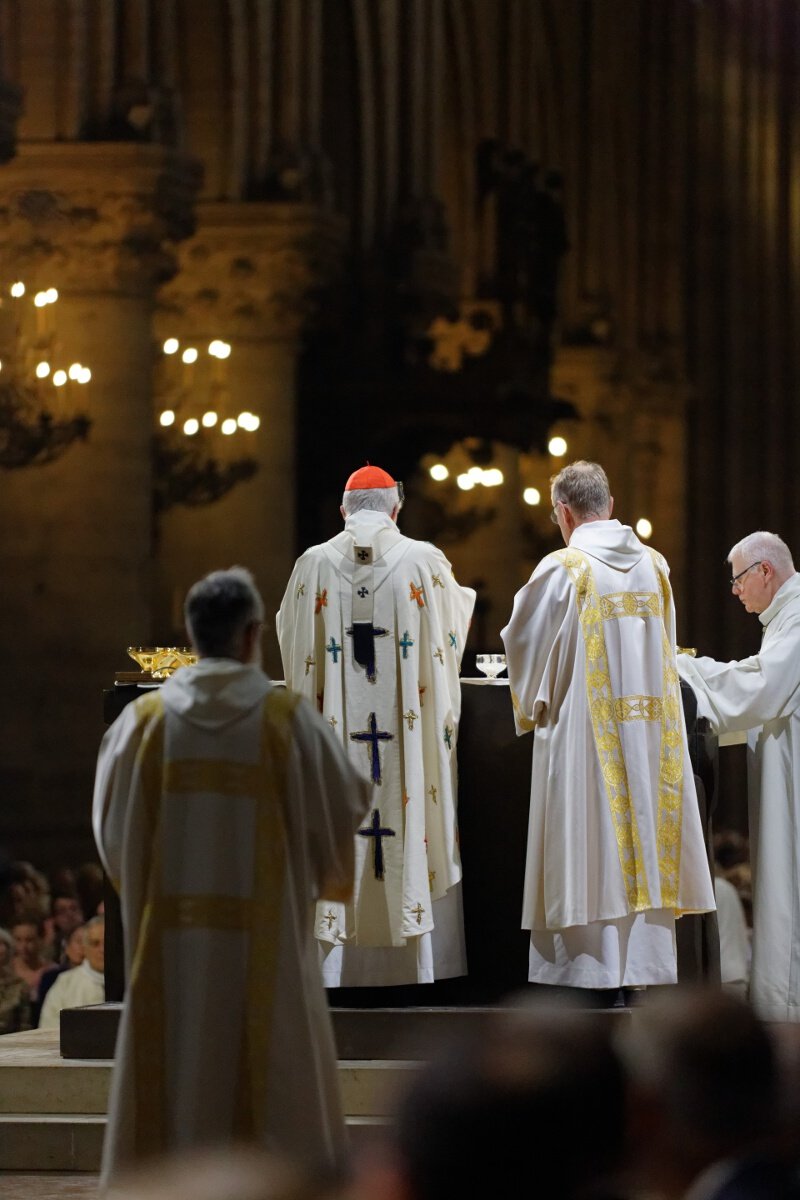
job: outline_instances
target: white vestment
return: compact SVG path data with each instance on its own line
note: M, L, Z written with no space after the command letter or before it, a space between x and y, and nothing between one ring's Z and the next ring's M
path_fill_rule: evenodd
M42 1008L39 1024L39 1028L59 1028L61 1009L104 1003L105 996L104 975L92 969L86 960L78 966L59 974L47 992Z
M120 892L125 942L127 988L116 1052L103 1163L104 1183L119 1167L142 1157L199 1145L253 1140L317 1167L341 1166L345 1148L335 1051L313 934L313 906L323 889L346 898L353 883L353 832L366 810L369 792L320 718L299 697L273 685L260 668L224 659L202 659L196 666L181 669L158 691L127 706L107 732L99 756L93 812L95 835L104 866Z
M714 898L690 762L676 668L674 610L666 562L617 521L595 521L575 529L568 548L546 556L515 600L511 620L503 632L518 735L535 729L530 813L522 927L531 930L530 981L599 989L676 982L675 915L713 910Z
M762 1018L781 1021L800 1021L800 574L795 574L781 586L767 609L758 616L764 630L760 653L742 660L723 663L707 658L679 657L679 670L698 695L698 712L709 719L717 733L747 731L750 850L753 884L753 933L750 998Z
M287 685L314 701L354 764L373 784L370 818L355 837L356 879L352 902L345 905L326 898L318 905L316 925L326 986L361 986L419 983L466 974L460 885L461 873L457 820L456 742L461 704L459 668L475 597L474 590L457 585L448 561L434 545L404 537L386 513L363 511L347 517L344 531L325 544L310 548L295 564L276 622Z
M750 968L750 940L743 903L734 885L727 879L721 876L715 876L715 888L720 946L721 983L742 996L746 994Z

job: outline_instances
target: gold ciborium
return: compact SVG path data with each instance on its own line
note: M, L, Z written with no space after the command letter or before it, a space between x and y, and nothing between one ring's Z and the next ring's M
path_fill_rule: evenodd
M143 672L152 675L153 679L162 680L168 678L180 667L194 664L197 660L197 656L190 647L128 647L127 653L139 665Z

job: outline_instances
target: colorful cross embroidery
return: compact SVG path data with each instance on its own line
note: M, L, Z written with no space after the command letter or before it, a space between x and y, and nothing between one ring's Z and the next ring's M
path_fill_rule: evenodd
M371 826L358 831L359 835L364 837L373 838L374 870L375 879L384 880L384 864L382 838L395 836L395 831L381 826L379 810L375 809L372 816Z
M323 920L327 922L329 932L332 927L332 925L336 922L337 918L335 913L329 910L324 914Z
M311 666L315 665L315 659L310 655L305 658L305 676L307 676L309 672Z
M332 730L336 731L335 728L338 723L337 719L333 715L328 722L331 726Z
M407 721L409 731L413 731L414 723L420 716L410 709L403 715L403 719Z
M442 648L438 647L434 653L434 657L438 659L443 666L443 652Z
M296 593L296 599L300 599L300 596L305 595L305 585L302 583L300 583L297 588Z
M422 916L426 910L422 905L418 902L416 906L410 910L412 914L416 916L417 925L421 925Z
M410 584L410 594L409 599L416 602L419 608L425 607L424 587L422 585L416 586L412 581Z
M325 648L327 652L331 653L333 662L334 664L338 664L338 655L342 650L342 646L336 643L334 636L331 634L330 642Z
M450 646L454 648L457 646L457 639L455 630L449 630L448 634L450 642Z
M448 749L452 749L452 740L453 729L446 725L444 729L443 737L446 745Z
M428 873L429 877L429 890L433 890L433 883L436 877L436 870L430 871L430 869Z
M380 731L377 727L376 714L373 712L369 714L367 730L350 733L350 739L356 741L364 743L370 757L371 771L371 777L374 783L381 785L382 781L379 747L379 742L393 740L394 735L387 731Z
M414 641L410 637L408 631L404 631L402 639L400 639L398 644L402 649L402 655L403 659L407 659L408 649L414 645Z
M318 615L323 607L327 607L327 589L323 588L321 592L317 590L315 600L315 615Z
M432 575L432 579L433 585L444 589L444 584L443 584L439 575L434 573Z
M428 789L428 793L431 797L433 803L438 803L437 796L437 789L435 785L430 785L432 786Z

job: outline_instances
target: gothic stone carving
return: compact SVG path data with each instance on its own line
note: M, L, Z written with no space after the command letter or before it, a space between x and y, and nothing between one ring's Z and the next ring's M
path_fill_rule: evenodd
M208 332L227 337L276 337L293 339L313 314L318 293L339 271L345 230L343 220L312 205L253 203L202 206L198 211L198 233L179 249L179 275L160 292L159 311L164 329L171 333L188 332L195 336Z
M193 162L157 147L129 145L52 146L22 147L20 156L0 170L0 254L10 269L35 280L46 275L64 289L134 293L145 292L172 275L175 269L175 243L191 234L193 227L192 201L200 180L200 170Z

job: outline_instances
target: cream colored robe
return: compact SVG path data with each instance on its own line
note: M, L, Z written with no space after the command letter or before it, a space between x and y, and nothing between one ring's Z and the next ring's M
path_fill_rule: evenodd
M101 1004L105 998L104 974L93 970L85 960L80 965L59 974L47 992L42 1008L38 1028L59 1028L61 1009Z
M674 914L713 910L714 899L690 764L675 659L674 609L666 562L617 521L597 521L578 526L567 549L547 555L515 599L511 620L503 632L518 735L535 729L529 830L522 926L532 931L530 981L598 989L675 982Z
M795 574L781 586L767 609L758 616L763 628L763 640L759 653L739 661L723 663L704 657L695 659L682 655L678 659L680 672L697 693L699 713L708 717L717 733L747 732L750 849L753 880L753 938L750 997L762 1018L781 1021L800 1021L800 574Z
M313 935L313 905L323 889L346 898L353 882L353 831L365 813L369 792L322 721L301 699L273 686L261 669L218 658L179 670L160 690L129 705L106 733L99 756L94 801L94 830L104 866L120 891L125 939L127 988L114 1066L102 1177L105 1184L120 1165L169 1150L248 1139L298 1157L309 1166L325 1169L341 1165L345 1148L334 1045Z
M459 668L475 598L474 590L457 585L446 557L431 544L404 537L387 514L361 511L347 518L344 530L328 542L311 548L295 564L276 622L287 684L315 702L356 768L373 782L370 818L355 839L356 881L352 903L344 905L327 897L318 906L316 931L322 950L324 980L327 986L365 986L425 982L466 973L460 887L461 871L457 819L456 745L461 701ZM374 630L375 672L356 662L353 633L357 594L361 589ZM363 565L356 552L369 547L372 563ZM380 837L380 862L373 828L391 831ZM373 726L378 738L374 751L369 740Z

